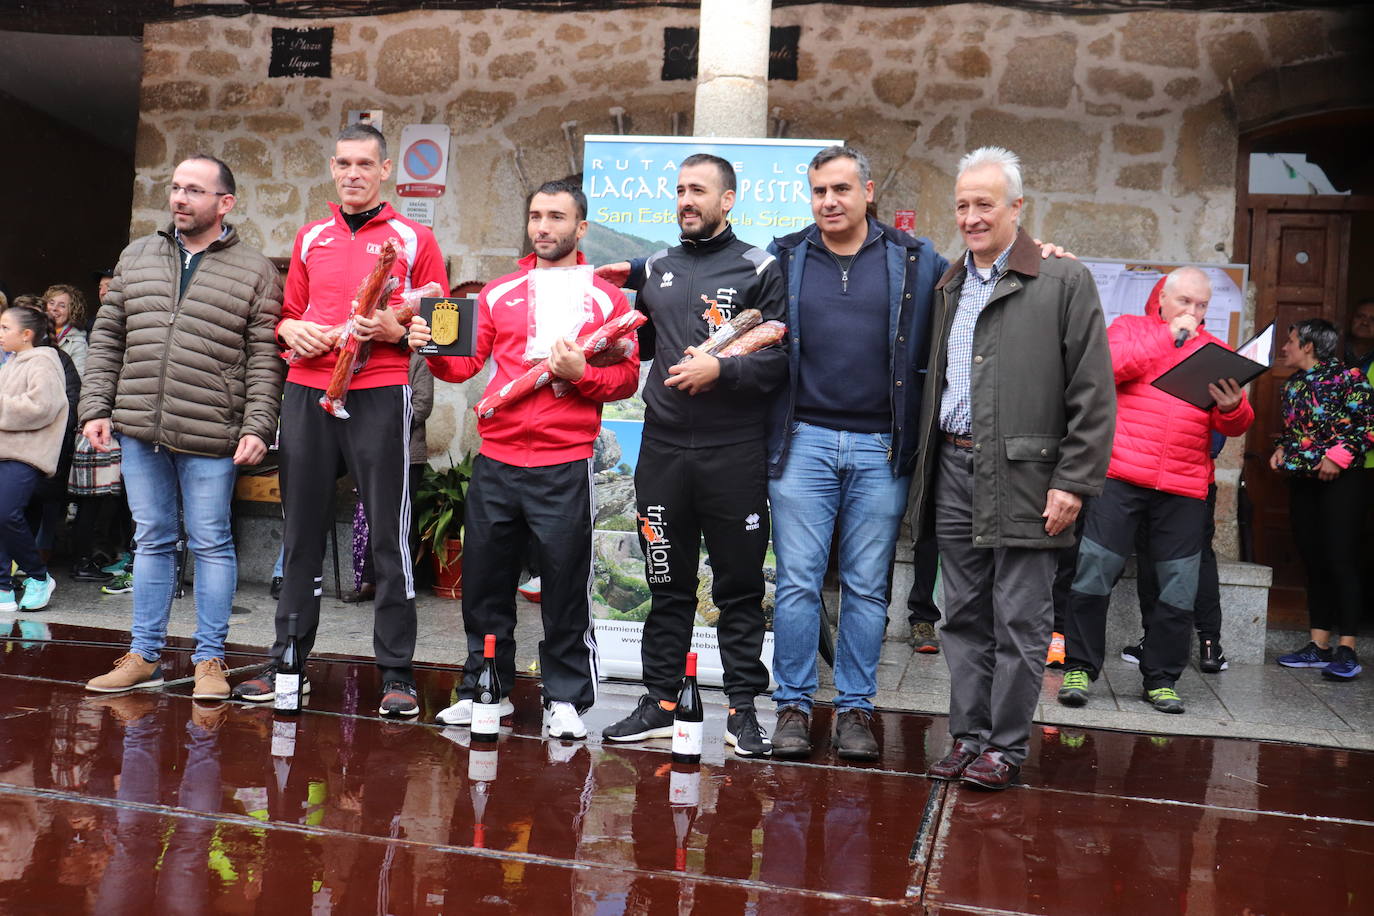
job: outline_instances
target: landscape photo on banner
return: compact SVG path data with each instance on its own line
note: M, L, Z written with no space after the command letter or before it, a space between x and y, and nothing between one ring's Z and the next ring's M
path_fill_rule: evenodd
M696 153L709 153L731 161L737 176L736 201L729 218L736 236L763 249L775 238L812 225L807 166L816 153L840 140L742 139L592 135L585 137L583 186L589 201L589 230L580 247L590 262L597 265L645 257L677 244L676 186L680 160ZM643 430L644 402L637 396L606 406L595 455L596 528L594 558L593 605L602 676L640 678L640 640L651 602L635 505L633 477ZM714 627L719 615L711 600L711 570L704 551L699 558L698 600L692 649L699 654L698 681L719 686L722 674ZM765 613L769 626L763 657L771 670L775 565L771 548L765 560ZM648 365L641 364L641 387Z

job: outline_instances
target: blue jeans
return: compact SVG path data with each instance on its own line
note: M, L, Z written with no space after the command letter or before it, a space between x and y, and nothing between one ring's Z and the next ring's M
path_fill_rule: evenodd
M845 432L797 422L792 432L789 454L781 477L769 482L777 570L774 677L779 686L772 697L779 706L792 705L809 712L817 685L816 659L821 621L821 590L833 535L838 520L841 601L834 670L836 708L872 709L871 698L877 690L876 673L887 620L888 582L910 477L893 477L889 452L892 438L887 434Z
M237 575L237 562L231 527L230 509L236 474L232 459L189 455L158 448L131 437L121 436L123 475L130 512L135 523L134 606L131 650L149 661L157 661L165 643L166 631L176 584L176 543L178 536L178 502L184 519L189 549L195 558L196 646L192 662L223 657Z

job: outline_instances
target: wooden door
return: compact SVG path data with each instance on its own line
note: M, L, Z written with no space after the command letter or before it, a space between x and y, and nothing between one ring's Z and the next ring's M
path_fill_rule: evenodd
M1351 217L1348 212L1257 209L1253 210L1250 261L1256 288L1256 328L1276 323L1276 352L1290 325L1309 318L1324 318L1343 329ZM1270 593L1269 626L1302 629L1308 626L1304 572L1291 533L1287 480L1268 469L1268 460L1282 426L1279 392L1291 371L1277 366L1256 380L1250 391L1257 417L1248 435L1243 473L1253 510L1254 561L1273 567L1274 579Z

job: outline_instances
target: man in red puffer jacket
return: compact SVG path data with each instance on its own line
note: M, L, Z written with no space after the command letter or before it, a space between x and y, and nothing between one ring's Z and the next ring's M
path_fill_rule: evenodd
M1159 597L1149 614L1139 667L1144 681L1144 700L1165 713L1183 713L1184 707L1174 688L1188 658L1207 508L1206 497L1213 470L1209 449L1211 431L1235 437L1246 432L1255 414L1235 379L1222 379L1208 386L1215 405L1206 411L1155 388L1151 382L1208 343L1226 344L1200 328L1212 293L1209 278L1199 268L1185 267L1173 271L1153 292L1144 315L1118 317L1107 330L1115 378L1118 408L1114 443L1104 491L1088 508L1066 618L1066 674L1057 699L1066 706L1085 705L1090 681L1097 679L1104 660L1106 617L1111 593L1133 548L1138 525L1147 524L1153 561L1160 582Z

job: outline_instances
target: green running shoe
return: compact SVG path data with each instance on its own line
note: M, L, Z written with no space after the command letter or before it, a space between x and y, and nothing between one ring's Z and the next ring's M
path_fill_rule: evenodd
M1090 687L1090 679L1086 670L1080 669L1071 669L1065 673L1062 685L1056 696L1060 704L1072 707L1081 707L1087 704Z
M105 594L114 595L125 594L131 592L133 588L133 572L131 568L117 575L106 584L101 587L101 592Z
M1182 700L1173 688L1166 687L1144 690L1143 700L1152 704L1154 708L1162 712L1174 714L1181 714L1185 712Z

